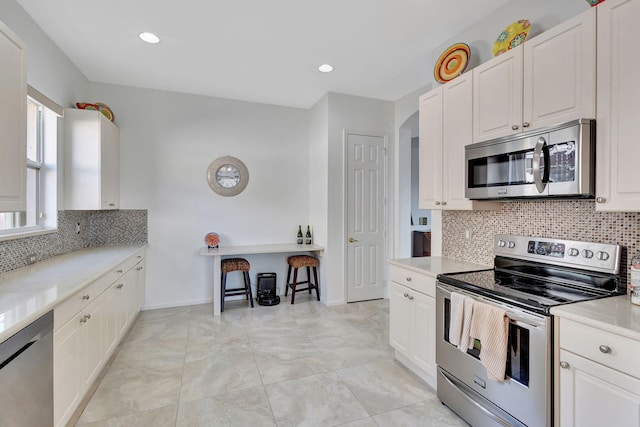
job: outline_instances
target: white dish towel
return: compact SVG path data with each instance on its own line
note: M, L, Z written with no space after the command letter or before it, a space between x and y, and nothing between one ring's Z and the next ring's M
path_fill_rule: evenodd
M449 336L449 342L456 347L459 346L462 331L464 310L464 305L465 295L456 292L452 292L450 299L450 313Z
M463 310L463 314L462 329L460 339L458 346L459 350L466 353L468 349L473 348L474 339L470 335L471 330L471 326L473 314L474 300L469 297L464 297Z
M473 307L473 313L470 333L471 337L479 339L481 343L480 360L487 370L488 379L500 382L504 380L505 376L508 342L508 331L509 319L506 314L506 310L481 302L475 301Z

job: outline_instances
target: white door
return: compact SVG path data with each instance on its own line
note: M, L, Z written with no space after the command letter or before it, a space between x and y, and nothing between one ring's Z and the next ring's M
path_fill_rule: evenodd
M386 137L382 136L346 133L347 169L346 173L347 223L347 252L346 262L347 268L347 302L353 302L380 298L384 298L385 220L385 195Z

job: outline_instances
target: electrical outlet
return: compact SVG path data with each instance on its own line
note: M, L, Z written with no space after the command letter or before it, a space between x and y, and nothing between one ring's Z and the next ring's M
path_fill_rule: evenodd
M80 227L82 225L78 222L77 221L75 228L76 234L80 234Z
M464 232L464 236L465 240L471 240L472 234L471 230L469 229L465 229Z
M37 257L36 254L31 254L27 256L27 264L32 264L36 262L37 261Z

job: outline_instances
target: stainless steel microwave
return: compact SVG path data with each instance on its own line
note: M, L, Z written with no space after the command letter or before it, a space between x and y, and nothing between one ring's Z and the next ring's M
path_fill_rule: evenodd
M466 174L466 197L474 200L554 197L559 198L593 198L595 193L595 120L581 119L548 128L534 130L515 135L465 146Z

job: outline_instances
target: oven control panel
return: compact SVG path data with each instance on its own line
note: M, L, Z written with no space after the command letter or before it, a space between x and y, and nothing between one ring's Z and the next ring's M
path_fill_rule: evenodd
M494 239L494 254L498 256L504 256L521 259L537 260L554 264L616 274L619 273L622 248L618 245L543 238L506 235L496 235Z

